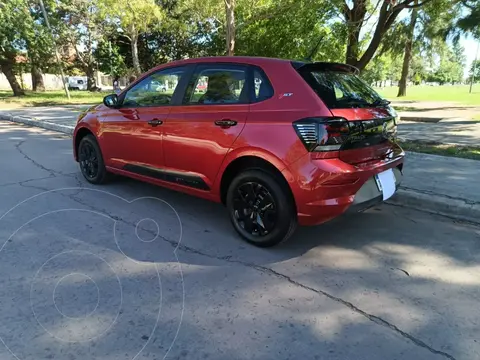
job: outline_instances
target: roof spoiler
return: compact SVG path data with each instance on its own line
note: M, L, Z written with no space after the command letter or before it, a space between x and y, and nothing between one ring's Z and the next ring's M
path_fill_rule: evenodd
M359 69L351 65L341 63L321 62L306 63L297 61L298 62L292 62L293 67L297 70L321 71L338 71L350 73L357 75L360 73Z

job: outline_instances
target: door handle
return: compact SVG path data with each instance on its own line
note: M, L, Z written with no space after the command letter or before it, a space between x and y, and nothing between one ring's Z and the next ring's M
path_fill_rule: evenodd
M149 121L148 120L148 124L152 126L153 127L155 127L159 125L163 124L163 121L162 121L158 119L153 119Z
M221 119L223 120L219 120L215 121L215 125L224 128L229 128L229 127L237 125L237 121L232 120L228 119Z

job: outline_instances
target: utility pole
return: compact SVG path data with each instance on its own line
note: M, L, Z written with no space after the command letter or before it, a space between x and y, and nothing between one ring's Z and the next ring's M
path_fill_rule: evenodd
M112 50L112 47L111 40L108 41L109 46L109 50L110 66L110 75L112 79L112 86L115 81L114 73L113 68ZM115 86L113 86L113 90L115 91Z
M471 78L469 93L472 93L472 89L474 81L476 69L477 63L478 54L480 46L480 39L478 39L477 46L476 54L475 55L475 59L473 65L473 70Z
M44 5L43 0L39 0L40 5L47 27L49 30L53 40L54 44L56 59L60 70L63 86L68 100L70 100L70 95L66 81L59 53L58 54L57 46L54 35L51 28L49 23L47 14Z

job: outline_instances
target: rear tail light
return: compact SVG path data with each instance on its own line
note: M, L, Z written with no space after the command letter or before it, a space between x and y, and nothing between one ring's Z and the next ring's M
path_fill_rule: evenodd
M332 151L339 150L347 140L350 133L349 125L347 120L342 118L307 118L293 122L293 126L297 134L309 152L316 151Z
M320 152L337 151L341 149L369 146L376 144L387 139L392 139L396 137L396 124L394 119L388 118L367 120L349 121L343 118L335 117L329 117L327 118L307 118L296 121L293 124L295 131L309 152Z

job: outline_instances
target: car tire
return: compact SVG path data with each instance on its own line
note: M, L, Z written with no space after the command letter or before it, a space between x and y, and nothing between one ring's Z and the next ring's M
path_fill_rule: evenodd
M110 179L110 175L107 171L100 148L94 136L92 135L87 135L82 138L78 147L78 158L81 172L87 181L93 184L102 184L106 182Z
M293 233L297 226L296 208L289 190L275 175L261 169L251 169L240 173L232 180L227 191L226 204L232 224L241 237L251 244L260 247L271 247L287 240Z

